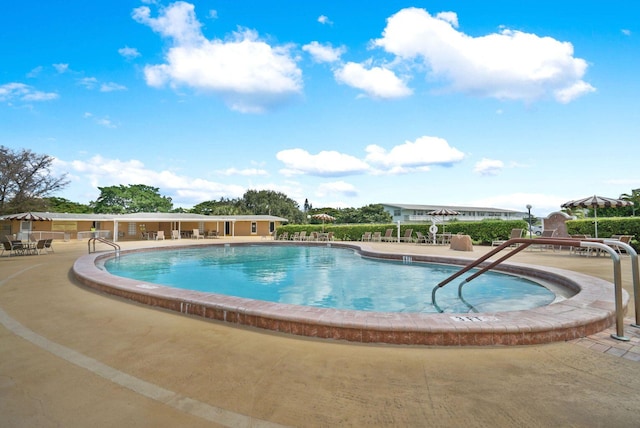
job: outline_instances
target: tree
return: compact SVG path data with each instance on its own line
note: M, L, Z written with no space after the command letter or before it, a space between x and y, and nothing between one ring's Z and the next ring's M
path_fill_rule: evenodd
M640 189L632 189L631 194L625 193L621 194L619 198L622 200L628 201L633 203L632 207L628 207L628 211L631 211L631 216L635 216L636 211L640 206Z
M254 190L247 190L239 202L241 208L249 213L260 215L272 215L286 218L293 223L302 223L304 218L304 214L300 211L298 203L280 192L265 190L258 191Z
M160 195L158 188L141 184L124 186L124 185L104 187L98 187L101 193L97 200L91 203L95 213L102 213L119 214L145 212L170 212L173 206L171 198Z
M46 211L61 213L93 213L93 209L88 205L77 203L64 198L56 197L50 197L48 198L44 198L45 206Z
M42 210L46 207L44 198L64 188L69 182L66 178L66 174L58 176L53 175L51 171L54 157L34 153L26 149L15 151L0 145L0 214L9 214L27 211Z
M218 201L205 201L194 206L190 211L191 213L207 215L235 215L244 214L240 207L241 203L239 199L228 199L222 198Z

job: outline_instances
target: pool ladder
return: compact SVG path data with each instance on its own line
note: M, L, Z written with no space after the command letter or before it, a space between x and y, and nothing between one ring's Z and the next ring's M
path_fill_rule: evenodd
M117 244L104 238L98 237L93 237L89 239L88 244L88 250L89 254L92 253L92 243L93 245L93 250L94 254L96 251L95 247L96 241L104 243L114 248L115 253L116 257L119 257L120 253L121 247Z
M622 285L620 255L613 247L618 247L624 249L631 259L635 314L635 323L631 324L632 327L640 328L640 277L638 265L638 254L630 245L616 240L602 239L583 240L568 238L539 238L533 239L516 238L510 239L449 277L437 284L432 291L432 303L439 312L444 312L436 303L436 291L463 274L476 267L504 249L516 245L514 249L506 255L484 267L464 280L458 287L458 297L464 301L462 294L462 286L516 254L532 245L566 246L601 250L609 254L613 261L616 320L616 334L611 334L612 338L623 341L630 341L624 334L624 315L622 305Z

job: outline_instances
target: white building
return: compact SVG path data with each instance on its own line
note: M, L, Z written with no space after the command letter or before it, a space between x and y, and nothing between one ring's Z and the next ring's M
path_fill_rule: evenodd
M526 220L528 216L528 212L522 212L497 208L459 206L441 205L392 204L391 203L381 203L385 211L391 215L394 223L399 221L403 223L412 222L432 222L434 217L427 213L444 208L458 212L458 215L447 217L447 220L470 221L478 221L486 219L500 220ZM441 221L443 217L438 217L437 220Z

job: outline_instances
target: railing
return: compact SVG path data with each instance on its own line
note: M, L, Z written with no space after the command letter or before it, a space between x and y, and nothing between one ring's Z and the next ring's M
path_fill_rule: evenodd
M484 267L464 280L458 287L458 296L464 301L462 297L462 286L516 254L532 245L544 245L594 248L607 252L613 260L616 321L616 334L610 335L615 339L625 341L629 340L624 334L624 315L622 305L622 286L620 256L612 246L623 248L631 258L632 266L632 276L634 292L634 301L636 321L632 326L640 329L640 282L638 264L638 253L629 245L620 241L604 239L588 239L584 240L565 238L539 238L533 239L515 238L510 239L436 285L432 291L432 303L439 312L443 312L436 303L436 291L455 279L486 261L492 256L509 247L517 245L514 249L504 256Z
M109 230L97 230L93 231L83 231L77 232L77 238L78 240L82 240L86 238L97 237L108 239L111 237L111 231Z
M115 253L117 257L120 255L120 250L121 250L120 246L112 241L99 237L93 237L88 240L88 249L89 255L92 251L92 243L93 245L93 250L94 254L96 252L95 245L96 241L106 244L114 248Z

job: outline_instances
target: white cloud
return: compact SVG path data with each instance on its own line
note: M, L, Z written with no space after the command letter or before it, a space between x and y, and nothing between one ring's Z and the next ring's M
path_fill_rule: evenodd
M565 103L596 89L582 80L586 72L587 64L585 60L574 57L573 44L534 34L505 29L500 32L478 37L472 37L456 30L457 16L448 11L432 17L425 9L407 8L388 18L383 37L374 41L374 45L380 47L406 61L422 60L428 68L430 80L441 79L449 90L487 97L532 101L552 95L557 101Z
M162 194L173 198L174 202L179 201L192 205L208 200L215 200L223 197L232 198L241 197L246 190L242 186L224 184L206 180L176 174L175 172L165 170L161 171L150 170L141 161L133 159L122 161L118 159L109 159L98 155L86 160L78 160L66 162L56 159L56 168L67 171L74 177L76 182L88 183L94 188L109 186L118 185L143 184L160 188Z
M316 193L316 196L322 198L331 197L335 197L341 195L348 197L354 197L358 195L358 191L356 189L352 184L342 181L335 181L337 182L324 183L318 186Z
M341 56L346 50L344 47L334 48L329 44L323 45L317 42L318 41L314 41L308 44L307 44L302 47L303 50L309 53L316 62L334 62L339 61Z
M376 66L370 68L366 68L361 64L352 62L348 62L335 71L334 74L337 81L362 90L368 95L375 98L381 98L385 99L406 97L412 94L412 90L406 86L405 82L401 79L390 69Z
M331 177L343 176L363 173L369 170L369 165L355 157L334 151L322 151L317 154L311 154L305 150L299 149L290 149L281 151L276 154L276 158L285 164L285 168L280 171L283 174L289 176L303 174Z
M242 176L265 176L269 175L267 171L263 169L253 168L240 169L232 168L228 168L226 169L217 171L219 174L227 176L239 175Z
M66 72L69 70L69 66L68 64L64 64L60 63L62 64L53 64L53 66L56 70L57 72L61 74Z
M118 53L125 58L130 59L132 59L140 56L141 55L137 49L135 48L131 48L127 46L123 48L118 49Z
M47 101L56 99L60 96L56 93L39 91L33 88L32 86L16 82L0 85L0 102L7 102L11 103L17 101L29 102L34 101Z
M319 23L327 25L333 25L333 23L328 17L324 15L320 15L317 20Z
M459 162L464 158L464 153L455 148L450 146L446 140L438 137L422 136L413 142L407 141L403 144L395 146L389 151L377 145L369 145L366 149L367 154L366 161L387 173L395 174L412 172L417 170L422 171L428 170L428 167L432 165L448 165Z
M207 40L201 32L201 24L196 18L193 5L183 2L178 2L160 10L159 18L151 18L149 8L144 6L134 10L133 17L137 22L147 25L155 31L172 40L173 46L168 49L165 58L166 62L158 65L147 65L144 70L147 84L156 87L167 85L172 87L187 86L198 90L211 91L219 95L231 109L242 112L261 113L300 94L302 87L301 71L297 66L295 57L291 54L289 46L272 46L260 39L254 30L240 29L225 40Z
M98 83L98 82L97 78L93 77L86 77L78 80L78 83L82 86L83 86L87 89L92 89L96 87Z
M113 82L107 82L109 83L105 83L101 84L100 89L101 92L108 92L125 90L128 89L124 86Z
M474 173L486 176L493 176L497 175L502 172L504 168L504 164L502 161L493 159L484 158L475 164Z
M630 30L626 29L622 29L621 32L626 36L631 36L632 32Z
M43 68L42 66L38 66L38 67L33 68L27 75L28 78L34 78L36 77L42 72Z

